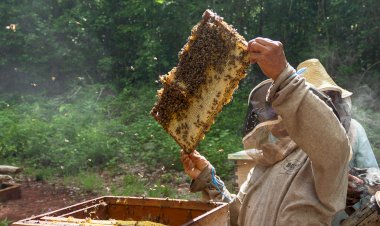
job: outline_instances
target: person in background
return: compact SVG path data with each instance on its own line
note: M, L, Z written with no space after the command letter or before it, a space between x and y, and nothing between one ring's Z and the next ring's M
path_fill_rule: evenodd
M298 69L305 67L309 69L302 74L302 75L308 83L312 84L316 89L324 93L330 97L340 115L342 124L346 131L349 138L352 149L352 157L349 163L350 172L355 171L356 168L364 169L373 168L378 169L378 164L365 131L361 124L356 120L352 118L352 108L351 99L352 93L342 88L335 83L328 74L323 66L318 59L310 59L299 64ZM346 212L351 213L362 206L364 201L360 200L363 193L363 187L364 181L358 177L349 173L348 178L348 192L346 211L342 211L338 213L333 222L333 225L340 225L341 222L349 216ZM319 77L312 76L319 73Z
M258 84L252 91L250 95L250 100L253 104L249 117L251 121L248 131L243 139L244 149L258 150L251 155L256 165L250 172L237 195L230 194L216 173L214 167L201 155L195 150L188 155L181 150L181 159L186 173L193 179L190 185L190 190L194 192L201 191L206 200L222 201L229 202L231 225L263 225L267 226L276 225L330 225L335 214L345 208L347 190L348 164L351 153L351 148L344 128L339 120L339 116L331 101L323 94L319 92L306 82L302 75L304 69L297 71L287 62L282 43L265 38L255 38L248 43L248 49L251 63L257 63L265 75L271 79Z
M349 164L350 168L379 168L377 161L371 146L364 128L357 120L351 119L350 129L349 130L348 135L351 142L352 149L353 151L353 155L352 159Z
M323 66L318 59L310 59L298 64L297 70L305 67L308 68L302 75L308 83L312 84L315 88L329 96L332 100L339 113L343 125L348 135L352 148L353 155L348 167L352 168L378 168L378 164L365 131L361 124L356 120L352 118L352 108L351 99L352 93L342 88L335 83L328 74ZM319 77L312 76L319 73Z
M359 122L354 119L351 119L350 127L348 132L348 136L350 140L352 148L353 154L351 161L349 162L349 166L348 185L346 206L345 210L339 212L335 217L332 226L339 226L346 219L356 211L368 204L370 197L363 179L357 175L359 171L362 176L366 177L367 170L375 170L378 175L379 169L377 161L370 144L367 136L365 130Z

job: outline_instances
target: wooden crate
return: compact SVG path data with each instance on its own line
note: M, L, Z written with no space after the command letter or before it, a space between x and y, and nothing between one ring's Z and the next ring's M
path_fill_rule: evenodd
M2 183L4 184L0 184L1 185L0 190L0 201L6 201L15 199L19 199L21 196L21 191L20 184L12 183Z
M245 151L243 151L245 150L230 154L229 153L228 158L229 160L233 160L235 163L235 182L238 190L242 184L243 183L244 183L250 170L254 167L254 164L251 158L247 155Z
M229 224L229 212L227 203L208 202L193 201L174 199L161 199L157 198L104 196L61 209L37 216L18 221L12 224L14 226L47 225L45 224L60 226L69 224L50 220L59 218L56 217L66 218L102 220L138 221L149 221L174 226L180 225L187 226L209 225L222 226ZM82 225L79 223L75 224L71 222L70 225Z
M377 201L370 202L364 206L357 210L340 224L343 226L379 226L380 224L380 192L379 190L376 194L377 197L372 197Z

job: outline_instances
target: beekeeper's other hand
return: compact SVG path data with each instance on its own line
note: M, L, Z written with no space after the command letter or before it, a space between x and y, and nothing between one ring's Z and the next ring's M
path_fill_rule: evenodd
M351 206L358 202L361 198L361 196L365 188L364 181L357 177L350 174L348 174L348 182L347 195L346 204L347 206Z
M276 80L277 78L286 67L287 65L287 60L284 53L283 46L281 42L272 40L267 38L258 37L253 39L248 42L248 50L251 64L257 63L261 69L264 74L271 79Z
M347 191L349 195L359 197L362 192L360 189L361 186L364 186L364 181L361 179L357 177L350 174L348 174L348 187Z
M210 164L208 160L203 156L199 154L200 153L195 150L190 153L191 154L186 154L182 149L181 152L181 161L183 165L185 173L191 177L192 179L196 179L205 168Z

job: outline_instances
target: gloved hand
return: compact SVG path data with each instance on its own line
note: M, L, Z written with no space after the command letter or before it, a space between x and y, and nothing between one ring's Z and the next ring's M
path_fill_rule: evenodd
M270 39L266 38L260 37L253 39L248 42L248 50L251 64L257 63L260 67L263 73L268 77L274 80L278 79L277 78L286 67L287 65L287 60L284 52L282 43L278 41L274 41Z
M346 204L349 206L354 204L360 200L361 198L361 194L362 194L364 189L365 189L363 180L353 175L349 174L348 175L348 182L347 197Z
M196 179L205 168L210 164L208 160L203 156L199 154L200 153L195 150L190 153L191 154L186 154L182 149L181 152L181 156L180 158L184 168L185 173L191 177L192 179Z
M363 186L364 186L364 181L361 179L357 177L350 174L348 174L348 190L347 190L349 194L353 194L358 193L360 194L363 191L359 188Z

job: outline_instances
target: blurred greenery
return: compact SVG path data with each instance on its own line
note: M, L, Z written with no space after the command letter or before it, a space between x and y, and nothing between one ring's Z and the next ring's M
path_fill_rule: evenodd
M159 75L166 73L177 64L179 51L185 43L193 26L200 20L203 12L210 7L231 24L248 40L254 37L263 36L282 41L289 61L294 66L308 58L319 58L337 83L354 92L358 99L354 100L355 116L365 127L376 154L380 156L379 129L380 41L380 2L375 0L361 1L346 0L288 1L282 0L266 1L262 0L204 1L132 0L124 1L108 0L84 1L74 0L3 0L0 4L0 152L1 164L15 164L25 166L28 173L38 180L48 180L57 176L65 178L81 175L85 178L82 185L85 190L96 190L96 176L90 173L105 170L118 171L123 164L147 164L148 170L163 167L169 170L183 171L179 159L179 147L152 118L149 113L156 99L156 92L162 85L155 83ZM248 77L241 82L232 102L224 108L204 140L200 143L198 150L210 160L224 180L231 180L233 176L233 163L227 160L227 155L241 150L242 128L247 106L246 99L251 88L264 78L257 66L252 66ZM117 194L141 194L141 190L145 185L133 174L125 173L124 182L135 187L112 188ZM165 186L176 179L166 175L145 195L171 196L174 192Z
M8 220L7 219L7 218L3 219L0 219L0 226L7 226L11 224L12 222Z

